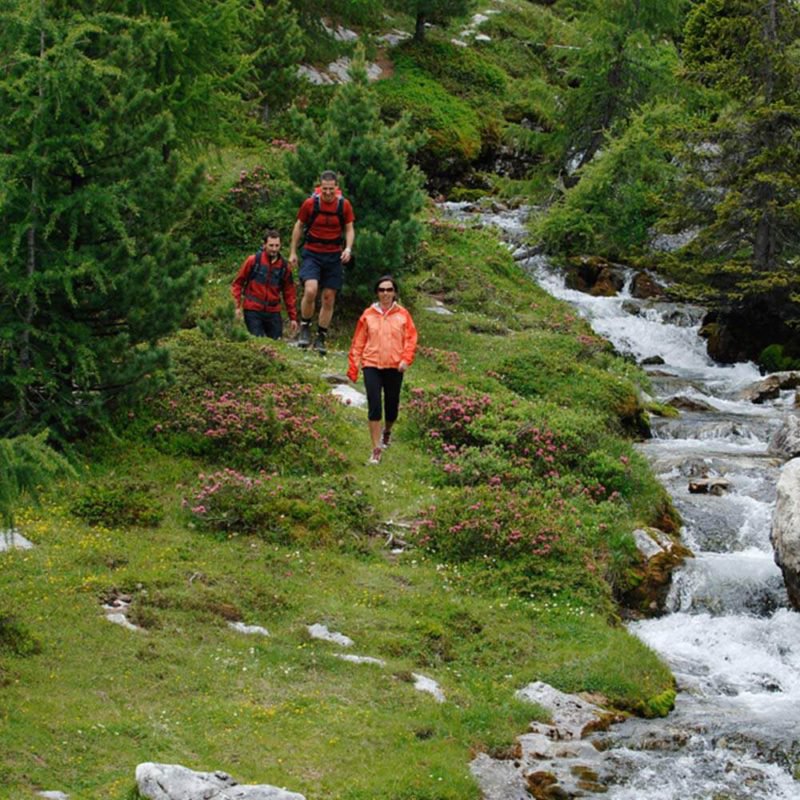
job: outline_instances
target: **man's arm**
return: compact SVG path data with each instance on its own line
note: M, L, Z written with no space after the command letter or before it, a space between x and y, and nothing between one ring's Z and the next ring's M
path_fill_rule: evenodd
M352 248L355 236L354 223L350 222L345 225L345 248L342 253L341 261L346 264L351 260L352 254Z
M231 285L231 294L234 300L235 306L235 315L237 319L241 319L243 315L242 307L243 305L243 294L247 280L254 257L252 255L246 258Z
M297 250L303 231L304 226L302 221L298 217L292 230L288 262L294 268L298 263Z

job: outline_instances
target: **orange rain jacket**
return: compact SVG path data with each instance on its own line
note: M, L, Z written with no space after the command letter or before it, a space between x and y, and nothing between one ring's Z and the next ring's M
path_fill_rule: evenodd
M349 353L349 364L348 375L353 381L357 377L359 367L376 367L382 369L396 369L402 360L410 366L413 361L416 350L418 337L416 328L409 312L404 308L395 303L384 313L376 303L364 311L357 324Z

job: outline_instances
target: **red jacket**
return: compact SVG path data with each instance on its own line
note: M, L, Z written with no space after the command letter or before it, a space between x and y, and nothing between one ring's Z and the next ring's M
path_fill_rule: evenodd
M329 204L320 199L320 211L314 220L309 233L314 237L330 240L330 243L305 241L304 248L313 252L340 252L343 246L341 242L345 236L345 231L337 214L339 198L337 195ZM306 199L301 205L296 218L306 225L311 217L314 209L314 200L313 196ZM345 198L343 202L342 215L345 226L355 221L355 217L351 203Z
M416 328L409 312L404 308L395 303L384 313L377 302L365 310L357 323L349 354L349 365L348 376L358 373L358 367L397 368L401 361L405 361L407 365L411 365L415 355L418 337Z
M281 293L282 295L289 317L292 321L297 319L296 294L291 268L280 254L274 262L269 261L267 253L262 250L259 266L255 265L256 254L250 255L244 262L231 286L231 293L237 306L247 311L280 312Z

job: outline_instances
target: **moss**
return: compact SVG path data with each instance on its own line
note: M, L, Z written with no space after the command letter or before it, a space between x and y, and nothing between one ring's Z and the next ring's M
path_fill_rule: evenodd
M447 167L454 168L464 167L478 156L481 149L481 121L478 113L464 101L447 92L440 84L419 70L407 69L396 73L392 78L380 82L377 87L383 114L390 119L395 119L405 112L411 115L414 130L425 130L428 139L418 152L417 158L435 174L443 172Z
M644 717L648 718L663 717L667 716L674 707L676 696L676 692L674 688L670 688L648 699L643 705L641 712Z

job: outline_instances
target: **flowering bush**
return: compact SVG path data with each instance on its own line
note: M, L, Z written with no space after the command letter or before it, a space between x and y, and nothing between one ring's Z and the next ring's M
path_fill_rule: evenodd
M488 557L505 559L526 558L544 559L550 556L562 535L560 519L538 493L521 494L503 489L495 482L489 486L467 487L444 506L431 507L413 525L413 539L417 545L447 560L458 561Z
M418 349L420 355L433 361L439 366L446 369L451 372L457 372L459 368L461 358L460 354L456 352L432 347L423 346Z
M420 388L412 390L408 410L412 418L427 435L429 439L440 445L459 447L481 443L473 424L487 412L491 404L489 395L480 395L461 388L437 392L426 392Z
M344 465L345 458L327 443L327 438L317 429L323 414L332 415L332 403L329 397L318 395L310 384L288 385L265 383L257 386L225 391L208 389L202 395L188 398L173 397L166 401L170 412L169 421L155 425L155 432L161 434L172 431L188 435L187 449L206 455L224 456L227 460L250 467L272 465L287 471L297 470L311 457L317 469L326 470Z
M333 536L346 537L367 532L374 521L372 511L362 493L355 489L351 479L310 478L288 479L263 471L254 476L245 475L231 468L225 468L211 474L199 474L197 483L183 500L182 505L198 528L230 537L241 534L255 534L272 542L285 543L307 538L310 543L325 543Z
M471 393L466 390L449 390L438 393L426 393L422 390L413 390L409 410L412 417L420 427L434 456L434 463L441 467L448 482L464 485L477 484L493 478L501 479L504 483L526 481L535 478L559 478L561 464L576 460L575 442L562 441L560 436L545 426L525 422L524 411L510 407L494 409L488 396Z

